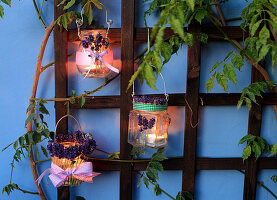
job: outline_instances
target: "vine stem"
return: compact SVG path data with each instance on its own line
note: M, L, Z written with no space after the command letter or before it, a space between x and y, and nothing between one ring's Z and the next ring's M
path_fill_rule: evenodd
M147 181L153 185L155 185L155 183L148 179L145 175L140 173L141 172L136 171L136 173L140 175L142 177L143 176ZM163 193L173 200L177 200L169 194L167 192L160 188L161 192Z
M35 0L33 0L33 3L38 16L38 18L42 24L45 29L47 29L47 27L42 18L41 19L40 10L39 12L38 7Z
M32 194L36 195L40 194L37 192L33 192L22 189L18 187L16 188L15 189L20 191L24 193Z
M45 30L45 34L42 41L39 52L36 65L32 88L31 93L31 97L29 98L35 98L37 90L39 78L41 73L41 65L45 49L47 42L52 31L54 27L54 19L51 24ZM32 145L29 157L29 161L31 168L34 180L38 193L38 194L42 200L47 200L43 192L42 188L36 181L38 178L38 174L36 169L36 165L32 151ZM32 121L28 123L27 128L27 132L30 132L32 129ZM36 103L34 101L34 100L29 99L29 105ZM32 112L32 110L28 112L28 115L29 117Z
M214 16L210 15L211 16L207 15L208 18L216 27L223 35L225 39L226 40L230 42L237 50L239 52L241 52L242 48L238 41L236 40L231 40L225 32L220 28L221 24L220 22L218 23L211 18ZM244 57L252 66L257 69L262 76L263 76L266 81L270 81L271 80L269 75L268 72L255 61L247 56L248 55L244 55ZM277 107L276 105L272 105L276 119L277 119ZM277 93L277 88L275 88L269 87L270 92L272 92ZM220 8L220 6L218 10L220 11L219 14L223 19L223 25L224 23L226 24L222 13Z
M78 95L79 96L74 96L67 98L57 98L47 99L43 99L32 97L31 96L30 101L36 101L40 100L49 101L72 101L73 99L77 99L81 97L85 97L89 95L91 95L98 91L100 91L100 90L111 82L121 74L119 72L118 74L108 79L105 83L94 90L91 91L84 94Z
M267 186L266 187L262 181L257 181L257 182L259 186L264 188L266 190L276 199L277 199L277 197ZM243 174L244 174L246 173L241 170L236 170L242 173Z

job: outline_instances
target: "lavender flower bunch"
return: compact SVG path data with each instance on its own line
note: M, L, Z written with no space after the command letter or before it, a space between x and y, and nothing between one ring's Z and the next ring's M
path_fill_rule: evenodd
M83 40L82 41L81 43L84 48L88 48L90 47L92 51L99 51L103 46L106 50L108 48L110 43L109 44L108 38L103 37L101 33L98 33L95 37L92 35L90 35Z
M56 136L55 140L50 140L47 145L47 148L50 153L51 157L57 157L61 159L62 158L71 159L71 160L81 155L88 155L92 153L95 149L96 147L96 143L94 139L90 138L89 139L84 137L82 133L79 131L75 131L77 132L67 134L67 135L60 134L56 135ZM76 144L74 145L75 146L71 145L68 147L66 147L62 144L67 142L73 142Z
M152 104L159 105L163 105L167 104L167 101L165 97L158 97L142 96L135 96L134 98L134 102L137 103Z
M144 130L151 129L152 129L155 124L155 120L156 122L155 118L150 118L152 119L147 120L147 118L141 115L138 115L138 125L140 126L140 130L138 131L143 132Z

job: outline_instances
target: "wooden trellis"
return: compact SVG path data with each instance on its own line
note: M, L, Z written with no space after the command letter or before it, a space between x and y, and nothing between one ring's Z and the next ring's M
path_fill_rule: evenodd
M201 45L195 34L201 31L210 35L219 36L223 35L215 28L201 26L197 24L193 24L188 32L194 33L194 41L193 46L188 48L187 67L187 86L186 93L178 94L170 94L169 106L186 106L184 149L183 158L169 159L163 162L164 170L183 170L182 189L193 194L195 189L195 175L197 170L232 170L245 169L244 191L243 200L255 200L256 196L256 191L257 171L263 169L277 169L277 158L260 158L257 163L252 157L243 163L242 158L206 158L196 157L197 145L197 127L192 127L190 120L192 114L192 124L197 124L198 120L198 112L199 106L214 106L236 105L241 95L237 93L228 94L222 93L213 94L199 93L201 49ZM130 159L131 145L127 144L128 126L128 115L132 104L131 95L131 91L126 93L126 89L130 78L134 71L134 42L146 42L147 38L147 29L143 28L135 28L135 0L121 0L122 7L121 12L121 28L110 29L109 38L113 41L121 42L121 53L122 69L120 77L121 81L121 92L119 96L108 96L86 97L86 102L82 109L113 108L120 108L120 159ZM78 40L77 31L73 30L60 32L57 26L54 31L55 55L55 97L68 97L67 92L67 43ZM120 200L132 200L132 171L145 170L148 162L132 163L118 163L106 161L93 161L95 171L120 171ZM248 132L259 137L261 127L262 109L263 105L277 105L277 94L266 94L264 98L259 100L259 106L255 105L249 113L249 117ZM221 27L227 35L232 39L239 40L243 38L243 33L239 26ZM66 114L66 109L62 102L55 102L56 114L56 120ZM69 187L62 187L58 189L58 200L65 200L69 199ZM55 0L55 19L64 12L62 7L56 7L62 0ZM252 82L263 80L257 71L252 68ZM61 132L67 132L67 121L63 121L59 127ZM174 33L169 29L165 29L165 38ZM72 109L81 109L77 103L71 106ZM218 37L210 37L209 40L218 40ZM191 106L192 112L188 109L187 102ZM198 102L201 97L203 101L203 105Z

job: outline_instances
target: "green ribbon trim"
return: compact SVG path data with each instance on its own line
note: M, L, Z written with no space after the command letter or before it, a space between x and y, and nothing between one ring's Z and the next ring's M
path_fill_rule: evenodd
M140 103L133 103L133 109L143 111L163 111L167 110L168 105L167 104L163 105L148 104Z

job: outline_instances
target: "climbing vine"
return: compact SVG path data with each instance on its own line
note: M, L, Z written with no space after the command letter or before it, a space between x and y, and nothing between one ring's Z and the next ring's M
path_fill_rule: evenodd
M242 90L237 106L239 109L244 102L250 109L257 102L256 97L262 97L266 91L277 92L276 85L270 78L262 64L266 58L270 58L273 69L277 63L277 21L276 0L253 0L247 7L242 10L241 15L238 19L242 21L241 27L244 31L244 38L242 44L229 38L222 28L227 24L220 9L220 4L228 1L202 0L144 0L143 3L150 3L149 7L144 14L144 23L147 28L147 17L158 12L158 21L151 30L150 47L146 49L135 59L139 61L138 68L130 80L128 88L132 86L137 77L142 85L144 80L148 86L154 89L157 78L163 67L180 48L184 44L193 46L193 37L197 37L202 43L208 43L209 35L202 33L190 33L191 24L212 23L222 34L221 38L234 46L237 52L233 51L227 54L225 58L211 66L210 77L206 84L207 93L212 90L215 82L227 92L229 84L237 84L237 73L241 72L246 60L264 77L264 81L253 83ZM81 17L80 12L70 11L60 16L47 27L41 16L41 11L45 0L39 8L35 0L33 0L34 7L43 26L46 30L46 37L43 42L37 62L35 79L29 106L27 110L28 116L25 122L27 132L2 150L3 151L12 146L15 151L11 163L11 174L10 183L2 189L2 193L10 194L13 190L19 190L25 193L38 194L41 199L46 199L40 186L36 182L37 192L27 191L21 188L17 184L12 182L14 163L19 162L24 158L29 157L35 181L37 176L36 164L48 160L48 154L41 142L50 138L54 134L49 129L47 123L44 119L44 115L50 115L45 105L50 101L63 101L69 113L69 105L78 102L81 107L85 104L85 97L91 95L100 90L115 79L118 75L110 78L101 86L91 91L84 91L84 94L76 95L75 91L71 91L71 97L67 98L39 99L35 97L37 84L40 74L54 63L41 67L41 61L47 40L55 24L67 30L74 20ZM163 171L163 161L167 159L163 153L165 149L159 149L148 162L145 172L137 172L139 176L138 186L143 182L147 188L152 184L156 195L164 194L170 198L178 200L193 199L192 195L185 191L180 191L175 198L161 188L158 183L159 173ZM271 146L264 138L247 135L240 140L239 144L247 143L242 154L243 161L253 155L257 159L264 153L270 152L272 156L277 154L277 143ZM103 4L97 0L62 0L58 6L63 6L65 11L80 2L84 12L84 26L94 26L94 21L92 13L93 8L103 9ZM138 157L144 153L143 149L133 148L132 152L133 158L130 162L139 162ZM11 7L11 0L0 0L0 17L3 18L4 14L3 3ZM112 161L119 161L119 152L108 153L108 159ZM164 34L168 24L174 34L166 39ZM47 159L40 160L39 149ZM276 183L276 176L272 176L272 180ZM274 105L274 110L277 117L277 109ZM214 12L213 6L215 6L218 13ZM269 192L277 199L275 194ZM268 190L263 184L259 184Z

